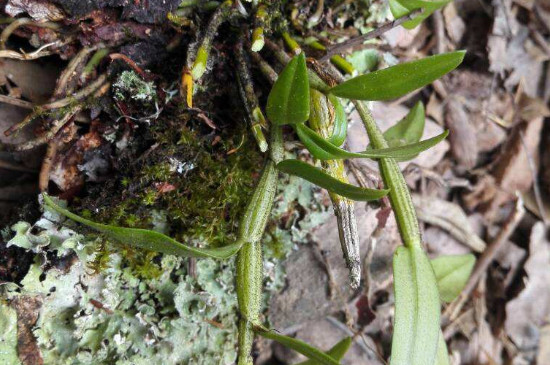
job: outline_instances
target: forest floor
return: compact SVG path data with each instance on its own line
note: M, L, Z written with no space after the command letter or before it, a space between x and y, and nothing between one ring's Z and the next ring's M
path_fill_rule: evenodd
M0 350L7 364L231 364L235 359L237 304L234 291L234 262L184 259L142 251L109 240L41 208L39 191L46 191L68 202L69 208L83 216L109 224L154 229L184 242L221 247L235 239L239 215L246 205L264 160L248 125L249 115L239 93L237 52L240 39L256 25L248 1L213 34L211 55L191 100L182 78L189 70L189 53L194 51L218 2L167 0L132 1L0 0L0 210ZM450 138L401 166L412 193L429 256L474 253L478 261L468 285L457 300L442 309L443 332L454 364L550 364L550 150L550 1L544 0L458 0L448 4L411 31L398 26L342 54L358 74L434 54L463 49L468 52L462 66L430 86L394 101L371 103L374 117L383 131L404 117L417 101L426 105L425 139L449 129ZM299 178L283 176L264 243L264 315L273 328L324 349L346 336L354 336L353 345L342 364L385 364L390 354L394 298L392 291L391 256L401 241L395 219L387 202L355 205L363 264L362 286L351 290L328 194ZM270 13L275 33L267 35L276 43L257 53L277 71L282 69L273 50L286 47L278 31L287 28L311 58L321 58L324 53L311 45L312 37L329 47L392 20L386 1L288 1L280 14ZM292 364L305 359L290 350L262 339L256 342L256 364ZM350 181L380 184L376 162L355 160L347 165ZM364 151L370 142L350 103L347 148L353 151ZM247 53L260 106L264 107L270 86L255 55ZM301 143L287 142L288 154L308 157Z

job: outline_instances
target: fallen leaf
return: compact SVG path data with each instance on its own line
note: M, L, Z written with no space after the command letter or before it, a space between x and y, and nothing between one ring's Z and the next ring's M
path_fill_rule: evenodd
M529 249L530 255L525 264L525 269L527 276L525 279L525 287L518 297L509 302L506 306L507 317L505 323L506 332L516 345L520 351L526 351L535 348L540 342L542 326L546 324L550 314L550 292L548 284L550 281L550 270L547 269L550 265L550 242L547 235L547 230L542 222L538 222L533 226L530 237Z
M423 221L442 228L449 232L455 238L476 252L483 252L486 246L485 242L474 232L466 215L459 205L434 197L424 197L417 194L413 194L413 202L416 208L419 219Z

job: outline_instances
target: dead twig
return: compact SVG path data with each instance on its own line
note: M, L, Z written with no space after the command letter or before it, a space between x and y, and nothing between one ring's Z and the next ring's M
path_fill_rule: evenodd
M34 104L32 103L18 98L12 97L5 95L0 95L0 103L4 103L16 106L27 109L32 109L34 108Z
M325 62L329 60L331 56L342 53L351 48L355 46L363 43L368 40L379 37L386 32L410 20L422 12L421 8L413 11L407 15L393 21L384 24L374 30L360 36L352 38L348 40L336 45L329 48L324 56L319 59L320 62Z
M237 77L240 95L246 110L252 132L261 151L263 152L267 151L268 144L262 130L262 128L267 130L268 127L267 122L259 106L259 103L255 92L248 62L244 51L243 42L239 41L235 49L235 54L237 66Z
M0 169L22 172L31 173L37 173L37 171L33 169L13 163L3 160L0 159Z
M514 211L510 215L504 224L499 233L491 243L487 247L478 260L473 272L466 285L457 299L450 305L446 309L442 317L442 325L445 326L451 321L455 320L480 279L487 270L501 248L505 246L509 238L514 231L521 220L525 212L522 200L517 198Z
M520 129L519 135L522 146L525 152L528 163L529 169L531 173L533 181L533 190L538 210L539 210L540 216L545 226L548 226L548 220L546 214L538 180L536 168L533 158L526 143L524 133Z
M13 32L18 28L25 25L51 29L56 30L60 29L60 25L56 23L52 22L37 22L30 18L21 18L14 21L5 28L0 35L0 49L6 49L5 45L8 39Z
M127 56L123 54L119 53L113 53L108 56L112 60L122 60L129 66L145 80L149 82L151 78L142 68L138 66L136 62L131 59Z
M48 110L62 108L67 106L76 101L81 100L89 96L104 84L107 78L107 74L101 74L96 80L77 92L73 95L53 102L37 106L32 113L27 116L23 121L14 125L5 131L4 133L7 137L20 130L31 122L32 120Z
M44 192L47 191L49 180L50 175L51 167L55 158L57 154L57 150L58 146L57 142L54 138L48 145L46 153L40 170L38 183L40 192Z

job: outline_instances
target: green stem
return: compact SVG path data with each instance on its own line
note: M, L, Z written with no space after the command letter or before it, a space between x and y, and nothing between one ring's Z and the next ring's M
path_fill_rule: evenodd
M263 133L262 128L267 129L267 122L259 106L259 103L255 91L247 59L244 51L243 42L241 41L237 43L235 50L235 55L237 63L237 76L239 87L239 91L250 121L252 132L256 140L261 151L263 152L267 151L268 144Z
M390 189L389 196L390 200L398 225L404 245L410 248L421 248L421 237L416 214L409 190L399 166L395 160L391 158L381 158L379 162L380 171L386 188ZM353 101L362 120L370 140L374 148L387 148L388 146L382 132L377 125L367 107L360 101Z
M262 250L261 242L276 194L278 172L275 166L283 157L284 150L282 142L282 131L280 127L271 126L271 155L265 166L261 178L241 220L240 225L239 239L245 242L238 254L237 261L237 274L236 281L237 295L241 317L239 324L239 333L238 340L239 344L238 365L253 365L251 354L254 336L252 329L252 325L260 323L261 300L263 273Z
M351 63L350 63L341 56L339 55L333 55L335 56L331 56L330 61L339 69L343 72L347 73L348 74L352 74L356 70L355 69ZM322 51L326 51L327 48L316 40L310 41L307 45L314 49Z
M265 43L264 36L264 29L266 25L267 12L267 8L264 4L260 4L257 9L255 17L255 27L252 34L252 39L251 50L254 52L259 52L263 47Z
M214 38L220 25L226 21L231 15L234 9L232 0L226 0L216 9L209 22L191 67L190 66L192 76L195 81L201 78L206 70L208 59L212 44ZM189 55L187 64L190 65L193 56L193 52L189 52Z

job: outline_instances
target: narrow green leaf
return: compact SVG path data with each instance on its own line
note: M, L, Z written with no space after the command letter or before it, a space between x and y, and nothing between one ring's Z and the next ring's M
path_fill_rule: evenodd
M254 326L254 331L258 334L265 338L273 340L302 354L310 359L314 360L318 363L324 365L340 365L339 361L335 359L316 348L300 340L291 337L278 334L276 332L268 330L260 326Z
M390 147L396 147L419 142L424 132L425 120L425 114L423 102L417 102L415 105L403 119L396 124L385 131L384 136Z
M406 94L414 90L425 86L456 68L462 61L466 51L456 51L448 53L432 56L419 60L400 64L353 78L330 89L330 93L339 97L360 100L387 100L397 98Z
M392 147L381 149L372 149L361 152L349 152L334 145L320 136L304 124L297 124L295 127L299 138L305 146L315 158L322 160L332 160L352 158L384 158L407 159L414 157L420 153L432 147L447 137L449 131L446 131L441 134L423 141L402 146Z
M474 267L476 260L474 255L470 254L463 255L452 255L439 257L431 261L431 264L435 273L436 278L439 290L439 294L442 301L447 302L451 302L459 295L466 284Z
M437 356L436 361L434 365L450 365L448 352L447 347L442 331L440 329L439 335L437 352Z
M427 257L420 247L399 247L395 252L393 261L395 300L395 319L391 355L391 365L419 365L434 364L437 355L438 339L440 331L440 302L434 272Z
M329 94L328 97L334 108L334 114L335 112L333 131L331 137L327 140L331 143L336 146L341 146L344 142L346 138L347 134L347 126L348 128L347 117L343 107L338 98L331 94Z
M142 229L118 227L97 223L81 217L57 205L46 193L42 194L45 204L56 212L65 216L70 219L90 227L114 239L129 245L152 251L188 257L223 259L229 258L237 253L242 245L242 241L219 248L198 248L185 245L165 235L155 231Z
M406 15L416 9L423 9L423 12L419 14L409 21L403 23L403 27L407 29L411 29L415 27L432 14L436 10L448 4L451 0L435 1L411 0L390 0L389 3L392 14L396 19Z
M291 60L283 70L274 84L268 98L266 110L268 118L276 125L292 124L305 122L309 117L309 84L304 54L300 53Z
M350 347L353 341L351 337L346 337L333 346L330 350L325 353L337 361L339 361L342 359ZM295 365L318 365L321 364L317 361L310 359Z
M304 162L292 159L288 160L285 160L276 165L280 171L290 174L298 176L329 191L356 201L367 201L379 199L388 194L388 190L384 190L370 189L358 187L348 184L342 182L325 173L321 170Z

